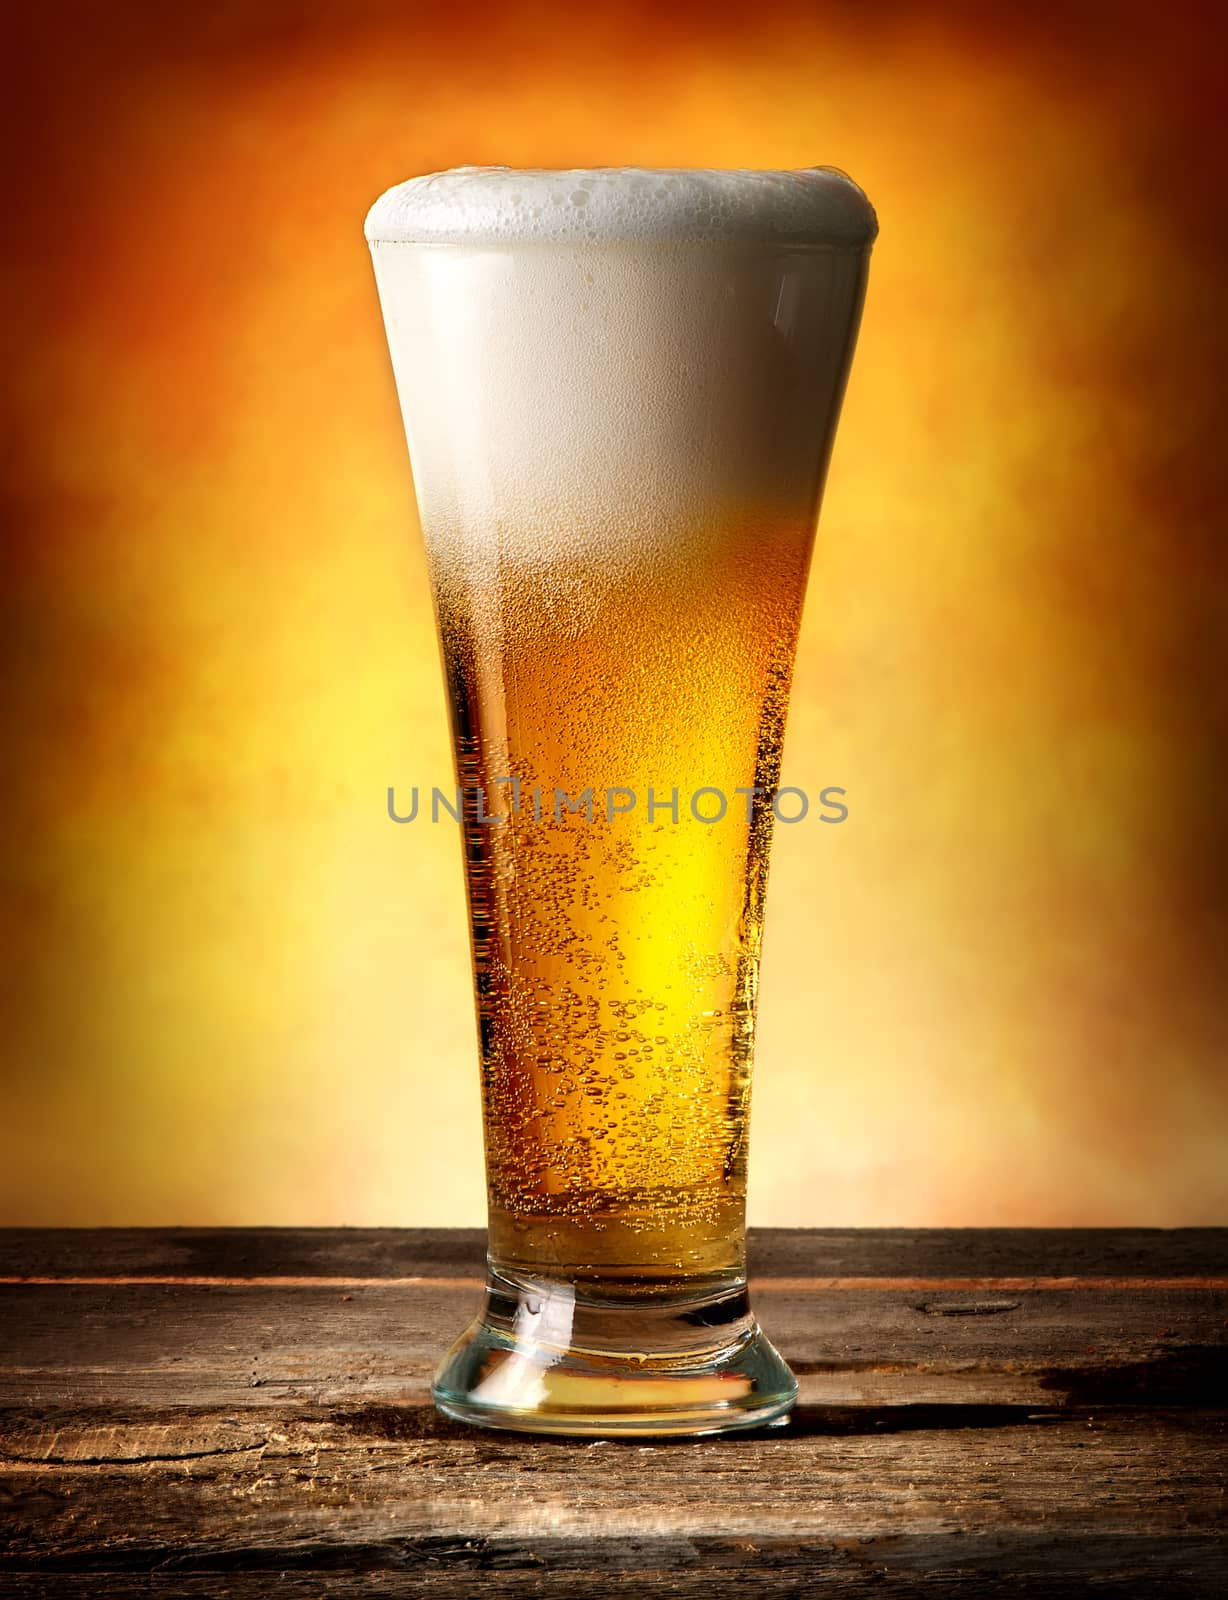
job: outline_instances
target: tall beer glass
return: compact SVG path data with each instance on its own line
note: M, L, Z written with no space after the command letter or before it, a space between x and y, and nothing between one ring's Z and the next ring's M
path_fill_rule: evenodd
M490 1219L486 1305L437 1370L434 1400L450 1416L495 1427L580 1434L709 1432L770 1422L789 1411L797 1382L755 1322L746 1296L744 1207L749 1084L765 884L790 676L819 500L862 305L875 217L863 193L841 173L606 169L560 172L465 168L403 183L376 202L367 222L432 576L460 786L478 1016Z

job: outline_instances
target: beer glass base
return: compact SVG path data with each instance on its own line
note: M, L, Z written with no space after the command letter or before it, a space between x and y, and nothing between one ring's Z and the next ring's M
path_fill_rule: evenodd
M600 1437L703 1435L784 1422L797 1396L797 1380L759 1327L750 1309L744 1282L700 1293L647 1291L639 1301L622 1288L617 1298L603 1298L598 1290L566 1283L491 1273L484 1310L443 1359L431 1389L436 1408L453 1419L493 1429Z

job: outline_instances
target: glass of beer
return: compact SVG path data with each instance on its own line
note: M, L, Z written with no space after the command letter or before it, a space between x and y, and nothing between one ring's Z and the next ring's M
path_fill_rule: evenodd
M765 888L791 672L819 502L863 302L875 216L861 189L836 169L773 171L463 168L402 183L377 202L366 219L428 553L452 724L476 987L489 1209L489 1276L482 1310L439 1365L432 1395L448 1416L497 1428L586 1435L707 1433L783 1420L796 1397L796 1381L751 1314L745 1270L745 1198L749 1093Z

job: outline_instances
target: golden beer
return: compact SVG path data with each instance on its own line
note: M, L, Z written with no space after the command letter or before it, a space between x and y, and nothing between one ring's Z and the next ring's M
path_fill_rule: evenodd
M746 1306L744 1249L747 1116L765 885L790 677L821 488L863 298L873 213L849 180L820 168L803 174L460 171L390 190L368 222L431 568L464 810L463 831L480 1036L492 1268L486 1310L440 1368L435 1399L450 1414L493 1425L579 1432L695 1432L762 1422L788 1409L796 1386Z
M641 1284L737 1275L743 1259L747 1111L763 897L786 697L806 564L806 533L752 524L679 537L677 562L608 583L587 574L583 631L562 631L549 605L555 577L509 579L500 600L524 622L512 637L483 631L489 596L439 594L462 778L498 804L499 823L467 822L466 846L481 1033L492 1253L508 1265Z

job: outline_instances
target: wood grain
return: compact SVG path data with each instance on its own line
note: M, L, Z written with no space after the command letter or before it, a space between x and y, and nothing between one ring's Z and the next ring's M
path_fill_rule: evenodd
M58 1280L0 1286L0 1596L549 1596L890 1595L1215 1595L1228 1593L1225 1492L1228 1457L1228 1294L1221 1287L1225 1237L1210 1230L1116 1234L763 1234L753 1242L757 1269L777 1283L757 1300L761 1317L802 1378L802 1401L788 1429L689 1442L535 1440L468 1429L441 1419L428 1404L429 1374L442 1347L477 1307L480 1235L180 1231L0 1236L0 1261L12 1276ZM160 1276L224 1279L212 1284L62 1280ZM949 1288L967 1282L1030 1283L1022 1289Z

